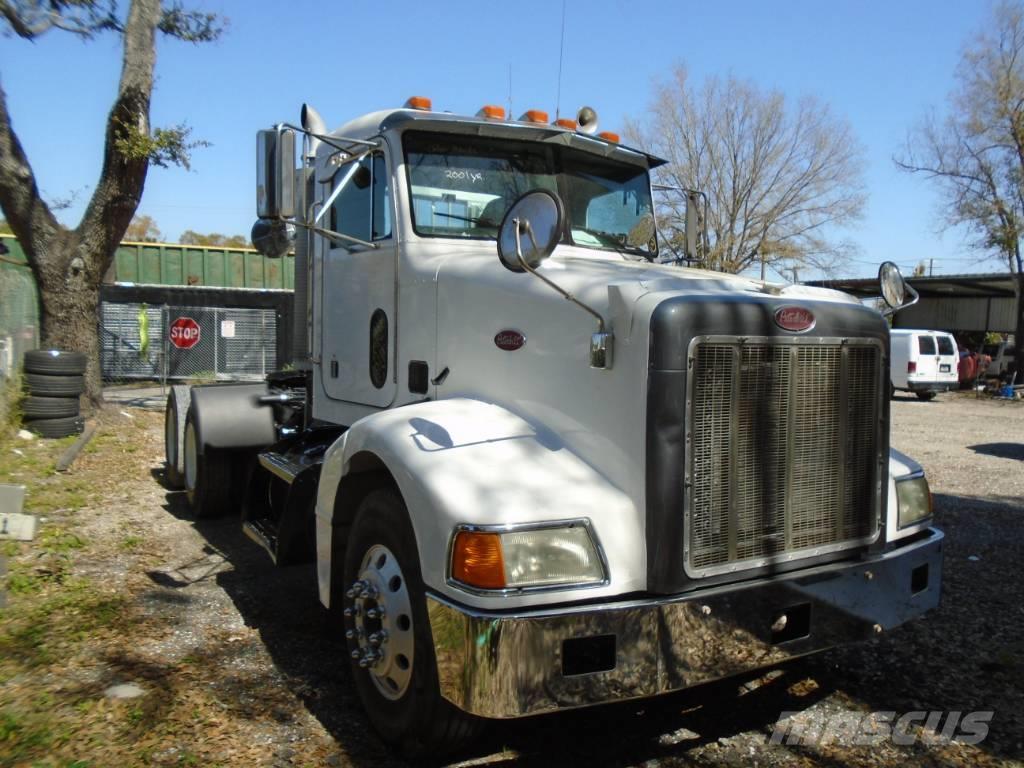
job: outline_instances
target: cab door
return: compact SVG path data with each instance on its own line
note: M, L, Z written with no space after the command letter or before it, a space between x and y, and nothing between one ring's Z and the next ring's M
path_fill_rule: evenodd
M396 286L396 251L387 163L383 152L374 152L351 164L341 166L324 192L324 199L334 198L325 217L330 229L376 246L328 241L325 247L321 288L322 327L320 331L322 379L325 392L330 399L385 408L393 402L396 390L395 359L397 324L395 300Z

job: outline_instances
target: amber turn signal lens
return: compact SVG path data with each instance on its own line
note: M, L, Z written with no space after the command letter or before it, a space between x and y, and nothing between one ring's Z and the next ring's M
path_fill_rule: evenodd
M578 126L576 121L570 119L563 118L555 120L555 125L564 128L571 130L577 130Z
M432 103L431 98L419 96L412 96L407 101L405 105L408 108L420 110L429 111L432 109Z
M506 586L504 562L500 538L499 534L467 531L460 531L456 536L453 547L451 570L452 578L465 584L484 589L501 589Z

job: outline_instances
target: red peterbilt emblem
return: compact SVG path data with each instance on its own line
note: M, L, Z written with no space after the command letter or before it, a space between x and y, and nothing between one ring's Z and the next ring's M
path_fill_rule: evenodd
M500 349L506 351L514 351L519 349L524 346L526 339L524 335L520 332L515 330L502 330L497 333L494 338L495 345Z
M803 307L787 306L778 309L775 313L774 318L776 325L785 330L793 332L802 332L807 331L813 328L816 322L814 314L809 310Z

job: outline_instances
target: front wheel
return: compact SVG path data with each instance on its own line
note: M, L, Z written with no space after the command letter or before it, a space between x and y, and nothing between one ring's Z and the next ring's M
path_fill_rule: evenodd
M393 489L382 489L371 492L360 504L349 536L344 559L344 628L355 685L369 719L384 740L411 759L451 751L467 743L477 732L481 722L459 711L440 696L436 664L415 540L403 501Z

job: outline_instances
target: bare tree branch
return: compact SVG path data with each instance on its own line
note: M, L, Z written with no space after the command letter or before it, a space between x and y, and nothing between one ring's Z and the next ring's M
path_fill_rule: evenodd
M861 178L862 152L846 122L833 118L827 107L812 99L803 99L791 110L780 92L761 93L753 84L730 78L723 80L711 78L698 90L690 86L685 68L679 66L668 80L657 84L647 121L629 121L626 131L631 140L670 162L655 172L656 181L672 186L705 191L710 201L707 225L712 243L703 260L707 267L739 272L759 261L793 263L815 258L830 264L850 254L850 243L833 243L823 235L860 217L865 200ZM658 210L663 231L671 233L666 250L671 253L682 243L685 209L678 201L666 199Z

